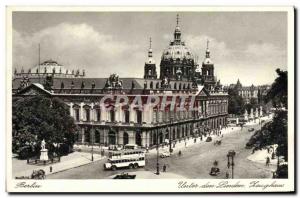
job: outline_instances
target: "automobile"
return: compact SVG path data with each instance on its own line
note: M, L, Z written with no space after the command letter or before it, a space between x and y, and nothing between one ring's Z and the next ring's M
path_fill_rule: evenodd
M137 149L140 147L138 145L134 144L126 144L124 147L124 149L129 149L127 150L133 149Z
M252 132L256 129L253 128L248 129L249 132Z
M220 169L216 167L212 167L210 173L208 173L212 176L216 176L220 174Z
M207 137L206 142L211 142L212 141L212 137Z
M136 175L131 175L127 173L123 173L119 174L112 178L115 179L135 179Z
M171 155L170 152L162 152L160 155L161 158L171 157L169 156Z

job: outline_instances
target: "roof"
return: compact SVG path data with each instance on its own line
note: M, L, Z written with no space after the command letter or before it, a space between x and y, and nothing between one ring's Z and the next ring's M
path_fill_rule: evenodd
M76 94L91 93L92 88L94 83L94 89L93 93L97 94L98 93L102 93L102 90L105 88L106 82L108 78L57 78L53 77L53 84L52 88L55 93L60 93L64 90L68 90L67 93L72 94ZM122 90L126 91L127 90L132 90L132 84L134 84L134 90L133 94L141 94L141 90L144 90L145 83L147 84L146 87L148 90L152 86L152 90L157 90L156 87L161 88L162 79L155 79L133 78L119 78L120 81L122 81ZM194 84L190 81L170 81L168 89L179 90L185 90L189 87L191 90ZM12 84L13 90L17 90L20 86L23 79L19 78L14 78ZM45 82L45 78L41 78L39 81L39 78L29 78L28 84L32 84L37 83L42 84ZM84 88L82 88L82 84L84 84ZM63 89L61 88L63 83Z

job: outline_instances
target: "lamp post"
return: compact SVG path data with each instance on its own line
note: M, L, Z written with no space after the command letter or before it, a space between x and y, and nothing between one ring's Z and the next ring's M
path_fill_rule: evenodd
M234 168L235 164L234 163L234 159L236 152L233 150L229 150L227 156L228 162L227 164L228 170L231 166L232 170L232 180L234 177Z
M156 174L159 175L160 174L159 169L159 148L158 139L159 141L158 134L158 128L157 131L157 136L156 134L157 138L157 142L156 146L157 150L157 161L156 165L158 166L156 166L157 170Z
M172 130L171 126L173 123L173 119L171 116L170 120L170 124L169 135L169 151L171 154L172 150Z
M95 135L93 126L92 124L91 135L92 136L91 139L92 146L91 153L91 161L94 161L94 155L93 157L94 151L94 147L93 149L94 141L94 137Z

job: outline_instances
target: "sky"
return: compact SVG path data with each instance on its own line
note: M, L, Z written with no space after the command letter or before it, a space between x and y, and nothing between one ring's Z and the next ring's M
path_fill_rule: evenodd
M200 66L205 56L206 42L208 38L211 58L215 65L215 74L224 86L235 82L239 79L243 85L259 85L272 83L276 77L275 68L287 69L287 13L282 12L149 12L13 12L13 67L19 70L23 67L26 70L38 64L38 43L41 47L41 62L50 59L57 61L68 69L85 69L87 77L100 77L105 78L115 72L121 77L135 77L142 78L149 45L149 38L152 37L152 47L158 73L159 73L159 65L162 53L172 39L176 24L176 15L179 14L179 24L182 35L182 39L197 57Z

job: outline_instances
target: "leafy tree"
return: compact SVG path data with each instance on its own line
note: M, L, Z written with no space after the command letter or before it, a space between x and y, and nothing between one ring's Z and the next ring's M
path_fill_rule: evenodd
M23 148L29 149L29 155L35 155L40 149L40 145L43 138L46 142L46 146L50 153L54 152L59 146L67 145L71 149L75 141L75 136L78 130L77 126L75 124L73 118L69 114L69 108L64 102L56 98L51 99L43 96L35 96L33 97L27 97L18 99L13 101L12 116L12 121L13 125L12 129L13 141L13 153L20 153Z
M287 110L277 109L274 116L273 120L263 126L261 131L253 136L251 138L248 143L253 145L255 143L262 147L269 145L276 144L278 145L277 152L277 156L284 156L285 161L288 161L288 138L287 133L288 125L288 121ZM275 107L283 107L287 108L287 71L281 71L280 69L276 69L278 76L275 80L267 94L265 98L265 102L272 101Z
M272 101L274 107L279 107L283 106L283 107L287 108L287 80L288 78L287 71L283 71L279 69L276 69L276 74L277 72L278 76L275 80L267 94L265 98L265 102L267 102Z

